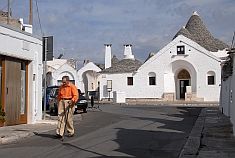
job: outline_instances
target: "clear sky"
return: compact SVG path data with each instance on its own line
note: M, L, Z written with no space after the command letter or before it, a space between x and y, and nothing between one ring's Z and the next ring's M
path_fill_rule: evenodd
M54 35L54 53L56 58L60 53L64 53L64 58L74 58L83 61L85 58L95 62L104 63L104 43L112 43L112 51L118 58L122 58L124 49L123 44L133 44L133 53L137 59L144 61L150 52L156 52L170 42L173 37L181 27L185 25L194 11L197 11L204 23L212 34L217 38L230 45L232 40L232 36L235 29L235 0L37 0L43 32L45 36ZM12 9L13 17L18 18L24 18L26 24L28 23L29 5L29 0L12 0ZM33 0L34 18L34 33L41 36L39 24L36 9L36 0ZM7 0L0 0L0 9L7 10Z

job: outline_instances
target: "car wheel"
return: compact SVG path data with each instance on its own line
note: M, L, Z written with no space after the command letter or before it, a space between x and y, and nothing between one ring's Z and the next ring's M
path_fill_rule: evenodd
M77 112L77 108L75 108L74 113L75 114L79 113Z
M54 109L50 108L50 115L53 114L53 110Z
M87 112L86 108L83 108L83 112L86 113L87 113Z

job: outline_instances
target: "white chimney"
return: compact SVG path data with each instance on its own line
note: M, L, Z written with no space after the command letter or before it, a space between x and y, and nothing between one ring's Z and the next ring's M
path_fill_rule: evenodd
M105 69L111 67L111 45L113 44L104 44L105 46Z
M33 26L28 24L24 24L23 19L24 18L20 18L19 21L21 25L21 30L27 32L31 34L33 33Z
M132 53L132 47L131 49L132 45L130 44L125 44L124 47L124 59L133 59L134 61L134 55Z

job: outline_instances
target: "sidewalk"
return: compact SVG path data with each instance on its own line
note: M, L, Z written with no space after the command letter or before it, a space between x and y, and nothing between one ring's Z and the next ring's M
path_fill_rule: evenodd
M202 109L201 113L198 118L185 145L181 152L180 156L178 157L183 158L234 158L235 156L235 137L233 136L233 132L232 125L229 119L229 118L224 115L219 111L218 107L209 107Z
M48 116L47 115L46 120L43 120L39 121L34 124L26 124L11 126L0 127L0 145L3 144L7 144L19 141L27 137L33 136L34 135L38 133L48 132L49 131L54 130L56 129L57 121L57 116ZM79 114L74 117L74 121L81 121L82 118L80 114Z

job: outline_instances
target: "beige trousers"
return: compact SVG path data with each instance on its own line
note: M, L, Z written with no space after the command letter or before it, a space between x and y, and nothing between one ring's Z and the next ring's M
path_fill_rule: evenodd
M68 109L69 107L69 111L67 121L66 127L67 131L70 135L74 134L73 118L73 114L75 109L75 107L71 108L69 105L70 100L60 100L58 106L58 122L56 132L57 134L62 135L64 134L65 122L67 115Z

